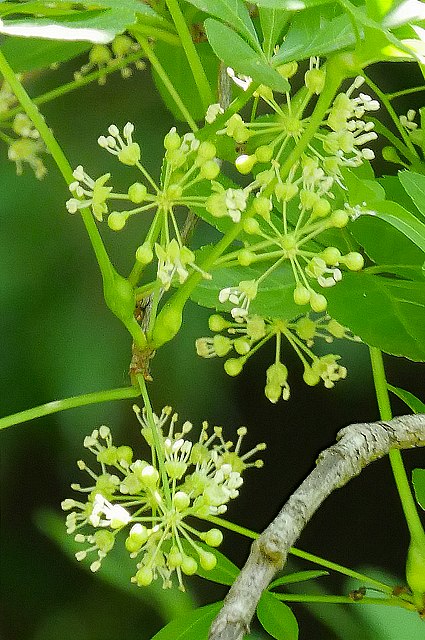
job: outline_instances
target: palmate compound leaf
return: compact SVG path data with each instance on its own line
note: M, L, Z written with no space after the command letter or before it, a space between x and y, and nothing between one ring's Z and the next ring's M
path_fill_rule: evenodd
M392 355L403 356L415 361L425 361L425 282L419 274L417 281L397 279L374 274L365 270L357 273L344 273L342 281L335 286L326 290L329 314L361 338L366 344L377 347L383 351Z
M188 0L188 2L196 7L200 10L232 26L234 30L238 32L257 52L261 52L261 48L256 31L246 7L242 0Z
M413 394L403 389L398 388L391 385L387 385L388 389L398 397L416 414L421 413L425 413L425 404L420 400Z
M297 620L289 607L266 590L262 595L257 606L257 616L261 624L268 634L277 640L297 640L299 632Z
M217 560L216 566L211 570L205 571L198 563L198 568L196 572L201 577L216 583L228 586L232 585L239 573L239 568L215 548L213 548L199 541L196 544L205 550L214 554ZM187 551L188 555L193 554L193 549L187 540L181 540L183 548Z
M222 606L222 602L216 602L216 603L201 607L172 621L158 632L151 640L207 640L209 629L213 620Z
M206 33L211 46L218 58L224 62L226 66L233 68L236 73L243 74L252 78L255 83L268 85L271 89L280 92L284 92L289 91L290 87L288 81L279 74L269 63L264 55L255 50L233 30L222 23L209 17L205 22Z
M403 171L398 174L399 179L405 190L412 200L421 214L425 217L425 175L420 174L410 171Z
M28 38L6 37L0 48L3 54L9 62L15 72L19 73L41 69L53 64L67 61L89 50L92 43L80 42L73 42L57 41L34 38Z
M304 60L314 55L321 56L355 45L356 37L348 14L334 15L335 7L318 6L296 14L286 35L284 42L273 59L274 64L281 64L296 60Z

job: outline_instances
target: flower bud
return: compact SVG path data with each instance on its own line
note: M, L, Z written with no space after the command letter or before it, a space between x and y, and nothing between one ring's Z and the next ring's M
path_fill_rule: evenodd
M145 198L147 194L147 189L145 185L138 182L134 182L128 189L128 196L133 203L138 204L142 202Z
M327 299L321 294L319 294L315 292L311 292L310 301L310 305L313 311L318 312L324 312L327 306Z
M223 535L222 533L219 529L213 528L208 531L204 534L203 534L202 538L206 544L212 547L218 547L221 543L223 539Z
M227 360L224 364L224 368L227 374L233 377L239 375L245 363L245 359L241 357L242 358L231 358Z
M151 247L149 243L145 243L137 248L135 256L137 261L144 265L149 264L153 259L153 252Z

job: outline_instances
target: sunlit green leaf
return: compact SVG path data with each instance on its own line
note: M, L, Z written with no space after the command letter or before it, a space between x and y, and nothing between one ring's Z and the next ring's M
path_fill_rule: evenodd
M287 605L280 601L268 591L264 591L257 606L257 615L260 622L269 635L278 640L297 640L299 631L297 621L292 611Z
M415 361L425 361L425 287L423 281L407 281L388 278L363 271L358 273L344 273L342 281L326 291L330 315L359 335L366 344L377 347L390 354L404 356Z
M412 171L403 171L398 174L399 179L405 190L411 198L419 211L425 216L425 175L416 173Z
M412 480L414 488L417 501L421 508L425 510L425 469L415 468L412 473Z
M273 59L273 64L280 64L295 60L302 60L314 55L322 56L352 45L356 42L352 24L347 14L337 15L336 17L330 16L326 6L313 9L297 14L292 21L284 42Z
M66 61L73 58L90 49L91 45L90 43L56 41L40 39L7 37L0 47L2 52L11 65L15 72L23 72L47 67L54 63Z
M400 398L415 414L420 413L425 413L425 404L420 400L412 393L394 386L388 384L387 386L389 390Z
M383 220L397 229L417 246L423 252L425 252L425 225L412 214L396 202L386 201L373 201L368 203L368 210L370 207L370 214Z
M308 8L329 3L333 0L253 0L252 4L262 7L272 9L279 9L289 11L301 11Z
M288 22L291 15L288 11L271 8L267 8L259 7L259 15L261 27L263 35L263 49L267 57L271 57L275 46L278 41L284 27Z
M156 634L151 640L207 640L208 632L213 620L222 606L222 602L215 603L199 608L185 615L173 620Z
M261 52L261 48L259 44L258 37L248 11L242 0L188 0L189 3L195 6L200 10L225 22L232 26L234 30L238 32L256 51Z
M290 265L284 264L271 273L262 283L255 299L251 302L250 313L257 314L266 317L280 318L290 320L303 313L304 308L296 305L293 299L294 281ZM217 268L211 271L212 280L203 280L193 292L191 298L200 305L222 311L230 311L233 305L229 303L223 304L219 303L218 296L221 289L231 286L237 286L241 280L257 279L264 271L265 265L257 266L245 267L240 266Z
M267 85L275 91L286 92L289 88L289 83L273 68L269 64L264 56L253 49L239 36L230 28L214 19L208 18L205 22L205 27L208 39L216 55L220 59L228 66L232 67L234 71L251 77L254 82Z

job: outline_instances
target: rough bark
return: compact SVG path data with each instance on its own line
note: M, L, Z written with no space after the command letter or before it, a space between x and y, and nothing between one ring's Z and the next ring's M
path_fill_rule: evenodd
M352 478L361 473L362 469L371 462L386 455L391 448L404 449L425 446L425 414L398 417L386 422L353 424L341 430L337 435L337 442L320 454L314 469L290 497L277 516L252 545L249 557L237 579L230 589L221 609L210 629L209 640L241 640L247 632L261 594L271 581L276 573L284 567L289 550L317 509L334 490L343 486Z

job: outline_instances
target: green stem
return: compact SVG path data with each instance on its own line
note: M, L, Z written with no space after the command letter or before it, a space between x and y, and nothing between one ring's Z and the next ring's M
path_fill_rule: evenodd
M143 349L147 342L133 315L135 302L132 288L128 281L117 273L111 262L91 212L87 207L81 210L81 215L92 245L102 276L105 301L107 305L111 310L124 324L138 346ZM27 114L40 134L66 182L68 186L74 179L72 170L61 148L37 107L28 95L0 50L0 72L8 83Z
M137 25L133 25L129 31L132 33L139 43L148 59L165 86L176 105L181 112L183 117L186 121L194 133L199 129L180 97L169 77L157 58L147 40L139 30Z
M26 113L33 123L35 127L39 132L47 148L52 156L67 184L71 184L74 180L72 169L67 160L61 148L37 107L33 102L18 79L1 51L0 52L0 72L3 76L15 94ZM109 258L98 230L91 213L88 209L82 209L81 215L92 245L102 273L106 270L110 270L111 264Z
M393 591L392 587L358 572L310 553L306 552L292 546L289 550L290 554L339 573L358 580L362 584L367 584L378 589L383 592L391 595ZM261 535L241 526L227 521L215 516L210 516L203 518L207 521L254 540Z
M61 411L78 407L99 403L128 398L138 397L141 393L139 389L135 387L124 387L79 395L47 403L1 418L0 419L0 430L25 422Z
M352 69L347 68L343 56L336 55L328 60L325 67L326 71L325 85L319 96L315 107L307 125L300 139L281 167L280 173L283 180L287 177L290 171L302 155L321 125L332 102L343 80L350 75L352 75Z
M153 412L148 393L145 378L141 375L137 375L137 380L139 384L147 416L147 420L151 428L152 436L160 473L162 486L167 504L170 508L172 503L169 483L169 479L164 465L165 459L163 447L161 440L162 434L160 433L153 416Z
M411 611L415 611L414 605L395 597L391 598L374 598L366 596L358 600L353 599L348 596L301 594L283 594L273 592L274 596L281 601L290 602L318 603L337 604L351 604L362 605L370 604L405 608Z
M389 458L405 517L412 541L414 541L419 545L425 545L425 533L417 510L403 462L400 449L391 449L389 452ZM383 361L382 352L375 347L370 347L370 355L374 381L377 400L381 419L385 421L392 419L392 414Z
M209 105L213 102L211 89L204 69L191 36L190 32L180 8L178 0L165 0L171 15L182 44L200 96L204 111L205 113Z

